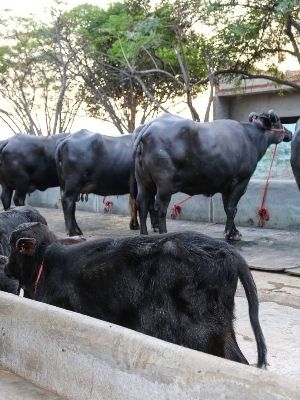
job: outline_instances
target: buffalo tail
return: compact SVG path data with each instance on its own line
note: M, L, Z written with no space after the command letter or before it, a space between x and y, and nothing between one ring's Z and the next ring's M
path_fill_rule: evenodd
M267 356L267 349L264 338L259 321L258 313L259 309L259 305L256 286L253 278L249 268L246 262L241 259L238 268L238 272L239 278L244 288L246 295L248 303L250 320L251 324L255 337L257 345L258 357L257 366L260 368L267 366L266 354Z

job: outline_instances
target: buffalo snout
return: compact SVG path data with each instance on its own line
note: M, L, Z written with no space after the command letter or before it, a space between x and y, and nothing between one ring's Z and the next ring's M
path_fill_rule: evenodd
M2 265L6 265L8 262L8 257L4 256L5 255L0 255L0 264Z
M292 140L293 134L291 131L284 127L284 134L283 141L286 142L290 142Z
M0 258L0 265L3 267L5 275L9 278L13 278L10 271L9 266L9 261L8 257L4 256L1 255Z

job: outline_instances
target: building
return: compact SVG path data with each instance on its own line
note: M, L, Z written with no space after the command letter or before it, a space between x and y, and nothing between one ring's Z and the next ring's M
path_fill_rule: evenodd
M300 90L295 89L288 86L281 86L265 79L245 79L242 85L236 86L232 83L222 83L217 87L214 102L214 119L230 118L241 121L247 121L250 112L261 112L273 109L281 118L282 123L289 129L294 132L296 122L300 116ZM272 178L287 179L293 179L293 175L291 169L289 161L290 157L290 143L285 143L278 146L278 151L272 175ZM270 159L272 155L272 148L267 151L267 153L259 164L254 176L257 178L263 178L266 176ZM300 84L300 71L286 71L287 80L295 83Z

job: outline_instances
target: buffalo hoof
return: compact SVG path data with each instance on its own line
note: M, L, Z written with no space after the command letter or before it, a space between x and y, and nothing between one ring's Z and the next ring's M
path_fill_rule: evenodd
M78 230L77 228L74 235L71 236L82 236L83 234L83 233L79 227Z
M225 232L225 239L228 241L236 242L241 240L242 236L242 234L237 230L233 232Z
M66 236L71 237L78 237L83 236L83 233L82 232L78 233L80 232L71 232L66 234L68 235Z
M67 236L71 237L76 236L82 236L83 234L80 228L78 227L75 228L75 229L68 232L67 231Z
M140 228L139 224L138 223L134 223L130 222L130 226L129 224L130 230L139 230Z

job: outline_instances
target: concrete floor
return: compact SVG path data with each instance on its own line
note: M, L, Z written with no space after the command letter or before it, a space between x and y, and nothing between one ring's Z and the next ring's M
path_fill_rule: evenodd
M238 227L242 235L242 240L234 244L247 260L250 266L259 269L274 271L292 270L300 275L300 231L292 231L262 228ZM112 235L120 237L137 235L138 231L132 231L128 230L129 218L121 215L97 213L82 211L76 211L77 221L83 232L86 238L104 237ZM219 239L225 239L223 234L224 228L224 224L204 223L169 219L167 223L169 233L170 232L192 230L207 234L212 237ZM43 212L53 230L61 235L65 235L65 229L63 221L62 210L58 209L40 208L41 212Z
M262 302L260 305L260 320L268 348L268 370L279 373L293 379L298 379L300 382L300 370L299 366L300 354L300 309L278 304L275 302ZM250 325L248 313L248 306L245 298L236 298L236 328L237 340L243 353L250 363L255 365L257 356L254 336Z
M260 320L268 348L268 370L279 373L300 381L300 370L299 366L300 354L300 278L280 273L257 271L252 271L257 286L260 302ZM236 330L238 342L242 351L250 363L255 365L256 357L255 341L249 320L247 300L245 299L243 290L240 284L237 291L236 304Z
M267 272L254 270L252 271L258 290L260 301L260 319L268 348L268 354L269 370L300 380L300 370L299 366L300 354L300 277L276 272ZM267 229L241 228L243 239L237 246L250 265L256 268L276 269L281 272L284 268L296 267L300 265L300 252L299 245L300 233ZM137 231L129 231L129 218L124 216L78 211L77 220L87 239L114 236L119 237L139 235ZM256 364L256 347L251 327L249 322L247 302L242 288L238 287L236 302L236 331L239 344L250 364ZM194 230L222 239L224 226L220 225L169 220L168 225L169 231ZM40 208L39 210L46 218L50 228L60 237L65 236L65 231L62 210ZM11 383L3 371L0 374L0 400L20 399L29 400L34 398L57 399L59 397L31 397L30 391L27 397L3 397L1 388L10 387ZM16 380L15 386L20 387Z

